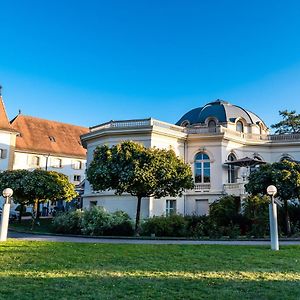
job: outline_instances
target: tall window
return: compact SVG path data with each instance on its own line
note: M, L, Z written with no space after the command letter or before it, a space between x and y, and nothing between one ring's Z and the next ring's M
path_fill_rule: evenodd
M53 158L52 161L52 167L57 168L62 168L62 160L58 158Z
M210 160L208 155L202 152L199 153L195 155L195 163L194 167L195 171L195 183L209 183L210 181Z
M74 170L75 169L77 170L82 169L82 162L80 161L74 161L72 166Z
M208 123L208 126L209 132L216 132L216 122L214 120L210 120Z
M240 121L239 120L236 124L236 131L240 132L244 132L244 126L242 122Z
M236 173L235 166L233 165L228 165L228 183L235 183L236 181ZM230 161L231 162L236 160L236 156L232 153L228 155L228 161Z
M31 162L32 166L37 167L41 166L40 165L40 157L38 156L33 156Z
M176 213L176 200L166 200L166 216L169 216Z

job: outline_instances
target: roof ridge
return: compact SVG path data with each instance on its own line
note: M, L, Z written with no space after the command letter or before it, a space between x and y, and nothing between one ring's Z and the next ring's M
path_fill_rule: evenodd
M11 120L11 124L17 119L20 117L27 118L31 118L44 121L56 123L65 125L72 126L85 129L89 129L89 127L82 126L69 123L59 121L55 120L51 120L39 117L27 115L22 114L18 114L15 118Z

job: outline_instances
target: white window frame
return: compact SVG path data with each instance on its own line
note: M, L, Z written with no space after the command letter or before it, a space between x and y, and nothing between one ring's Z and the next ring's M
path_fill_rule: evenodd
M62 163L62 159L58 158L52 158L51 161L51 166L54 168L62 168L63 164Z
M169 216L173 214L176 214L177 210L177 201L174 199L167 199L166 202L166 216Z
M199 152L195 155L194 168L194 173L195 183L210 183L211 181L211 164L210 160L209 155L203 152ZM197 170L201 170L200 171L201 180L199 181L198 182L196 178ZM209 170L209 172L208 181L205 181L205 170ZM202 156L202 158L201 159L197 159L197 157L200 153ZM205 158L203 157L204 155L208 157L209 158ZM206 167L207 163L209 164L209 167ZM200 165L200 167L197 167L197 165Z

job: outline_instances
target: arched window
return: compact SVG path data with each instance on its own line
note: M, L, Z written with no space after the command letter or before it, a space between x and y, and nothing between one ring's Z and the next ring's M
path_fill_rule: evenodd
M285 154L280 158L280 162L282 162L286 160L287 161L294 161L291 156L287 155L289 154Z
M209 132L216 132L216 122L214 120L210 120L208 123L208 126Z
M190 124L191 123L187 120L186 120L182 122L181 125L183 127L188 127Z
M210 160L208 155L202 152L200 152L196 154L195 159L194 170L195 168L195 183L210 183Z
M236 183L236 170L234 165L228 165L228 183ZM234 161L236 160L236 156L232 153L228 155L228 161Z
M239 120L236 124L236 131L240 132L244 132L244 126L242 122L240 121Z

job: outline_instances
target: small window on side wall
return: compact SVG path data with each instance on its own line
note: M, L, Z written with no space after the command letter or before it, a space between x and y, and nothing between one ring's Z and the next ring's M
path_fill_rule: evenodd
M0 158L2 159L6 159L7 157L7 150L5 149L0 149Z

